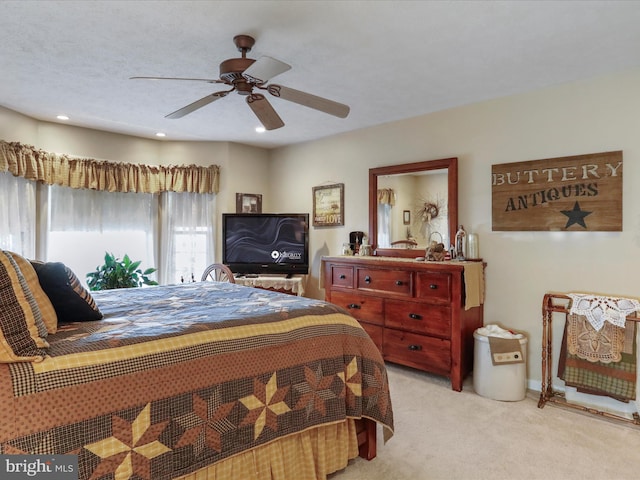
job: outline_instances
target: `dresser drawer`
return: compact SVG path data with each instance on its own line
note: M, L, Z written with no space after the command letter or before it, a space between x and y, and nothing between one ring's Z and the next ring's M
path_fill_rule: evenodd
M383 330L383 356L384 360L405 365L439 374L450 375L451 360L450 341L387 328Z
M368 323L361 322L360 324L363 328L368 334L378 349L378 350L382 351L383 345L383 327L379 325L375 325Z
M449 304L451 301L451 274L445 273L423 272L417 273L416 288L416 297L427 300L433 303L445 303Z
M385 327L395 328L424 334L435 335L444 338L450 338L451 334L451 310L449 306L433 305L416 302L396 300L386 300L385 305Z
M391 270L360 268L356 268L356 288L369 291L408 297L412 296L412 282L413 276L411 271Z
M383 307L383 299L375 297L332 291L331 294L331 303L338 305L348 310L352 316L359 320L374 324L383 325L384 314Z
M330 282L331 286L341 287L346 288L353 288L353 267L347 266L341 266L331 265L331 275Z

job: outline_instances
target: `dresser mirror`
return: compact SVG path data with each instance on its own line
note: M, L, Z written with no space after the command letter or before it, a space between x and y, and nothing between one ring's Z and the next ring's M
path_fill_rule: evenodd
M457 158L443 159L373 168L369 170L369 242L373 247L376 256L415 257L423 256L430 241L442 242L447 249L453 242L458 224L458 191ZM384 221L386 225L379 239L379 227Z

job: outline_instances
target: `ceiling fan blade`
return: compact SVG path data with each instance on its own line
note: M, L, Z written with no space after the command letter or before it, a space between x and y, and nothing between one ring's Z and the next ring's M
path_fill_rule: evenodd
M224 81L217 79L209 79L193 78L171 77L164 77L142 76L135 76L129 78L131 79L160 80L168 80L191 81L196 81L210 83L225 83Z
M272 130L283 127L284 123L268 101L262 94L252 94L247 97L247 102L249 106L265 128L267 130Z
M283 99L314 109L342 118L346 118L350 111L350 107L346 105L321 97L297 90L279 85L271 84L266 89L270 94Z
M219 99L224 97L233 90L217 92L216 92L206 96L182 108L167 115L165 118L175 119L180 118Z
M245 70L242 74L247 80L253 83L261 84L265 83L272 78L291 69L291 66L272 57L264 56L257 60Z

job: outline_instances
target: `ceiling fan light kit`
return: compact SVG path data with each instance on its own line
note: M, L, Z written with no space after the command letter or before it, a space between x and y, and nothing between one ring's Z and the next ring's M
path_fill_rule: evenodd
M219 67L219 79L207 79L176 77L131 77L131 79L176 80L197 81L211 83L220 83L232 87L232 89L215 92L200 99L167 115L166 118L175 119L180 118L226 96L234 91L241 95L246 96L246 102L267 131L283 127L284 123L265 96L260 93L255 93L254 89L263 90L276 97L341 118L346 118L350 110L349 106L321 97L280 85L271 84L266 85L270 79L291 69L290 65L269 56L264 56L256 60L245 57L255 43L255 39L247 35L236 35L233 40L238 50L242 54L241 58L234 58L223 61Z

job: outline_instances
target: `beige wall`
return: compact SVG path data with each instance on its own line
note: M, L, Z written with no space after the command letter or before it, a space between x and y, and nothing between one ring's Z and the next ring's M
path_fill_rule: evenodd
M640 192L635 186L640 184L640 69L629 73L545 89L531 93L489 101L273 151L270 169L280 172L280 183L291 186L271 195L283 205L291 194L300 199L302 209L311 209L311 187L330 180L345 182L345 227L327 229L311 228L311 247L317 261L320 253L338 254L350 230L367 230L368 169L372 167L455 156L459 158L459 219L468 231L479 234L481 255L487 263L486 281L485 323L496 323L526 332L529 339L528 375L532 387L539 388L541 375L541 305L545 292L590 291L622 296L640 296L636 272L640 266ZM491 232L491 164L505 163L608 151L623 150L624 160L623 232ZM316 261L312 275L317 278L319 265ZM322 295L322 290L309 288L314 295ZM556 328L556 345L562 331Z
M312 186L334 183L345 183L345 226L330 228L311 228L311 257L313 264L307 290L310 296L323 298L318 280L321 255L337 255L351 230L368 230L368 168L455 156L459 158L459 218L469 232L479 233L481 255L488 264L486 275L485 323L496 323L525 332L529 338L528 374L532 388L540 388L541 301L545 292L589 291L624 296L640 296L634 273L640 266L640 193L633 187L640 182L640 142L638 115L640 111L640 71L566 85L467 106L271 151L229 143L173 142L140 139L33 120L0 107L0 140L25 142L47 150L127 162L220 164L222 180L218 212L235 211L235 193L263 193L263 211L312 212ZM491 232L491 164L496 164L607 151L624 150L623 232ZM561 331L556 327L555 339L560 339Z
M37 140L38 127L39 122L7 109L0 107L0 139L7 141L17 141L29 144L34 144Z

